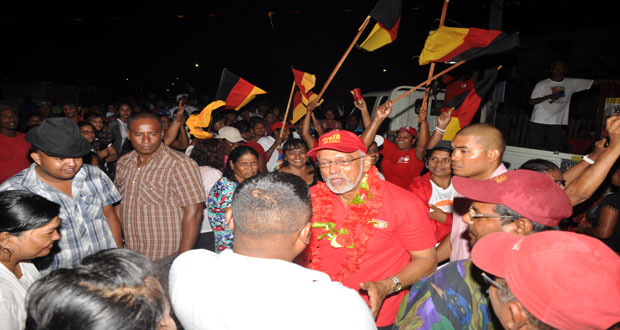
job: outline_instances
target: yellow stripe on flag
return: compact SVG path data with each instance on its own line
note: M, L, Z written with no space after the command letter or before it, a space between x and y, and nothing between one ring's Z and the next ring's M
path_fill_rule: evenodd
M254 86L248 95L235 109L237 111L254 99L257 96L255 95L266 94L266 91L262 90L262 89L255 86Z
M444 134L442 139L445 140L452 141L452 140L456 134L461 128L461 126L460 121L458 117L451 117L450 121L446 128L446 132Z
M383 46L392 42L392 38L390 34L387 30L383 28L377 23L373 28L366 39L359 47L365 49L369 51L373 51Z
M293 110L293 113L291 121L292 124L296 123L299 119L303 118L303 117L307 112L307 105L309 102L305 103L303 101L297 104L296 104ZM318 96L317 94L311 94L309 97L309 101L311 101L315 100ZM320 105L320 104L325 100L321 99L318 104ZM303 96L302 94L302 99L304 99Z
M430 63L431 61L439 59L445 56L454 50L462 44L463 44L465 38L469 32L469 28L455 28L442 26L435 30L430 32L428 37L425 42L424 48L419 58L419 65L424 65Z
M212 102L208 105L198 114L192 115L187 119L186 124L189 129L189 133L197 138L202 139L210 138L211 134L205 130L209 125L211 120L211 115L213 111L225 105L225 102L219 100Z

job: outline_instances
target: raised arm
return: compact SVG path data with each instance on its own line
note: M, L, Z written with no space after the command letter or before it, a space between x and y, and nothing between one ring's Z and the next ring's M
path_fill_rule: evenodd
M318 106L316 98L315 100L310 101L307 108L307 112L303 119L300 135L301 138L305 141L307 145L309 150L314 148L314 139L310 133L310 128L312 117L312 113Z
M570 184L588 168L591 164L583 160L566 170L563 174L564 180L566 180L566 185ZM605 150L605 144L607 140L604 137L595 143L595 150L590 154L588 156L591 160L596 161Z
M429 140L425 145L425 149L432 149L443 137L445 130L449 123L451 118L451 115L455 108L451 108L450 110L442 113L438 116L436 129L434 129L433 133Z
M588 199L605 179L609 171L620 155L620 116L611 116L606 121L606 126L610 140L609 145L598 158L596 162L585 170L564 189L571 201L572 205L576 205Z
M365 129L371 124L371 118L365 100L362 98L359 103L354 101L354 106L358 109L360 110L363 125Z
M391 113L393 102L389 100L383 104L377 107L375 116L368 127L367 126L362 135L362 138L367 147L371 145L373 141L380 126L383 122Z

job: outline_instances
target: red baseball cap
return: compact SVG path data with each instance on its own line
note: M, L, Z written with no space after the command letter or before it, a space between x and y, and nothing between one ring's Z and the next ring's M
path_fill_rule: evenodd
M494 204L502 204L523 216L527 219L543 225L552 226L557 226L561 220L569 217L572 213L572 205L567 195L554 181L549 175L529 170L512 170L487 180L481 181L462 177L454 176L452 182L455 190L465 197L475 201Z
M606 329L620 321L620 256L599 240L585 235L561 231L545 231L524 237L508 233L492 233L480 239L473 247L472 256L474 264L484 271L505 279L508 286L521 305L529 312L543 322L557 329Z
M317 154L319 150L328 149L349 153L359 150L366 154L367 149L365 144L361 138L352 132L344 130L333 130L320 136L318 140L318 146L310 150L307 155L311 157Z
M273 123L270 127L270 130L273 131L282 127L282 122L275 122L277 123ZM295 126L287 123L286 122L285 129L288 128L293 127Z
M405 131L409 133L413 136L417 138L417 130L414 128L409 126L405 126L398 129L397 131L401 131L399 130Z

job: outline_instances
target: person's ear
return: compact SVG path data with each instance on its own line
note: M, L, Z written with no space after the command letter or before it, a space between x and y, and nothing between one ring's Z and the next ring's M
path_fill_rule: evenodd
M312 232L311 222L309 221L301 228L298 235L298 239L305 245L309 244L311 238Z
M530 220L523 218L521 218L515 221L514 220L515 227L515 231L514 233L521 236L527 236L531 234L532 234L533 229L533 225Z
M366 154L363 160L363 173L367 173L370 169L372 165L372 161L371 157L367 154Z
M489 162L494 162L500 160L500 151L496 149L492 149L487 151L487 155Z
M41 165L41 155L37 152L32 152L31 154L30 152L30 156L37 165Z
M513 329L517 330L528 324L529 322L528 316L522 306L516 301L511 301L507 303L507 310L509 318L504 326L508 329L512 330Z

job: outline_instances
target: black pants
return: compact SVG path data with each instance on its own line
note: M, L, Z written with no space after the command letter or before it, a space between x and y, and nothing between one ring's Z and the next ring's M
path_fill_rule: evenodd
M562 128L565 125L549 125L529 122L530 128L530 147L536 149L542 150L557 151L562 151L563 147L563 143Z

